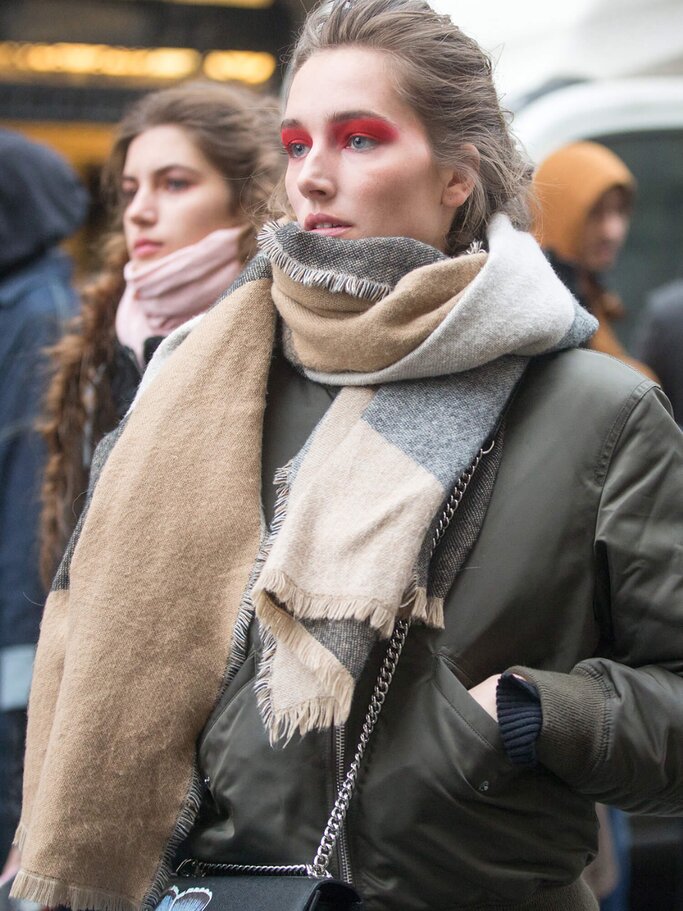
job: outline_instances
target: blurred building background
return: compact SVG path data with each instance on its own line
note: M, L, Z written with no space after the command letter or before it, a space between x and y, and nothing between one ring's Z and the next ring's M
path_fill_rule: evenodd
M558 7L543 0L480 0L475 5L458 0L433 0L434 7L448 14L489 51L495 63L495 79L505 105L517 114L518 134L534 160L571 139L590 138L603 142L623 157L638 179L639 193L632 231L612 280L626 304L628 317L616 328L625 343L634 344L639 312L651 289L683 274L683 152L683 0L576 0ZM313 0L7 0L0 4L0 124L21 131L58 149L73 163L93 193L94 205L87 225L73 249L82 273L95 266L89 255L102 226L97 194L99 167L109 148L113 126L127 105L144 92L197 76L220 81L239 80L261 91L277 91L282 81L284 57ZM642 82L641 94L629 103L633 113L613 122L605 105L586 96L583 115L571 112L571 96L560 92L565 85L618 83L613 96L628 99L632 79Z
M193 78L243 82L260 91L276 91L281 83L283 58L312 0L13 0L0 4L0 125L19 131L60 151L72 162L92 192L95 201L88 224L80 236L75 250L82 272L89 268L89 253L101 227L97 193L100 166L109 149L113 128L126 106L143 93Z
M451 15L464 31L474 36L491 54L496 62L496 79L499 90L513 107L520 96L553 79L605 79L623 77L666 75L683 75L683 2L679 0L572 0L568 3L553 4L543 0L518 0L514 4L501 0L480 0L475 4L454 0L431 0L436 8Z

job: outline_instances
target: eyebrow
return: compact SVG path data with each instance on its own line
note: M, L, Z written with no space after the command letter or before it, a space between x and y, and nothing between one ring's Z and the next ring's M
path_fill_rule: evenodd
M162 177L170 171L178 169L192 174L198 176L201 172L190 166L177 163L172 163L153 171L154 177ZM137 178L124 172L121 176L121 180L137 180Z
M349 120L362 119L375 119L390 123L389 119L370 110L351 110L333 114L329 119L333 123L341 123ZM301 122L295 119L286 119L282 121L281 129L301 127Z

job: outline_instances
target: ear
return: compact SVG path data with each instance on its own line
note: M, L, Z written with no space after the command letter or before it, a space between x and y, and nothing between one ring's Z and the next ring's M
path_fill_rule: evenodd
M467 169L459 168L448 171L446 177L447 182L444 187L441 200L443 205L454 210L458 208L465 202L472 192L474 185L473 171L478 173L480 164L480 155L476 147L470 143L465 143L462 148L462 159L467 165Z

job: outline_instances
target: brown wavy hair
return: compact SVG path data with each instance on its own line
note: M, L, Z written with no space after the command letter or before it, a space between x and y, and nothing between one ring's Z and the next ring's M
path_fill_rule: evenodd
M117 129L113 146L102 174L103 193L110 217L110 228L102 249L102 267L97 277L83 288L81 313L50 353L53 373L46 397L41 429L47 443L48 457L42 491L40 567L44 584L49 585L83 507L88 483L90 455L101 438L116 425L118 418L112 392L116 348L115 313L124 289L123 267L128 259L122 229L123 208L120 197L120 182L129 145L136 136L155 126L176 125L187 131L209 162L230 181L235 201L247 223L240 245L240 260L245 263L255 251L257 231L268 216L268 203L284 166L278 134L279 116L276 101L238 86L196 82L145 95L127 112Z
M463 33L448 16L437 14L425 0L333 0L322 4L308 16L291 58L287 83L313 54L325 50L351 46L381 51L391 56L395 62L396 88L402 98L418 114L429 136L437 163L456 168L473 184L471 194L455 215L447 239L446 252L452 255L465 249L474 240L482 240L491 217L498 212L507 213L517 228L528 229L530 221L529 203L532 168L517 147L509 129L508 116L501 108L493 81L491 60L475 41ZM474 159L467 146L475 146L479 157ZM280 206L285 202L280 192Z

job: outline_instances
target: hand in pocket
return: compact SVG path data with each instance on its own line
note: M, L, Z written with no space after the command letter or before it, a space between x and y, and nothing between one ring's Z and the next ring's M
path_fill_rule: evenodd
M495 674L486 679L469 690L470 696L497 722L496 692L500 674Z

